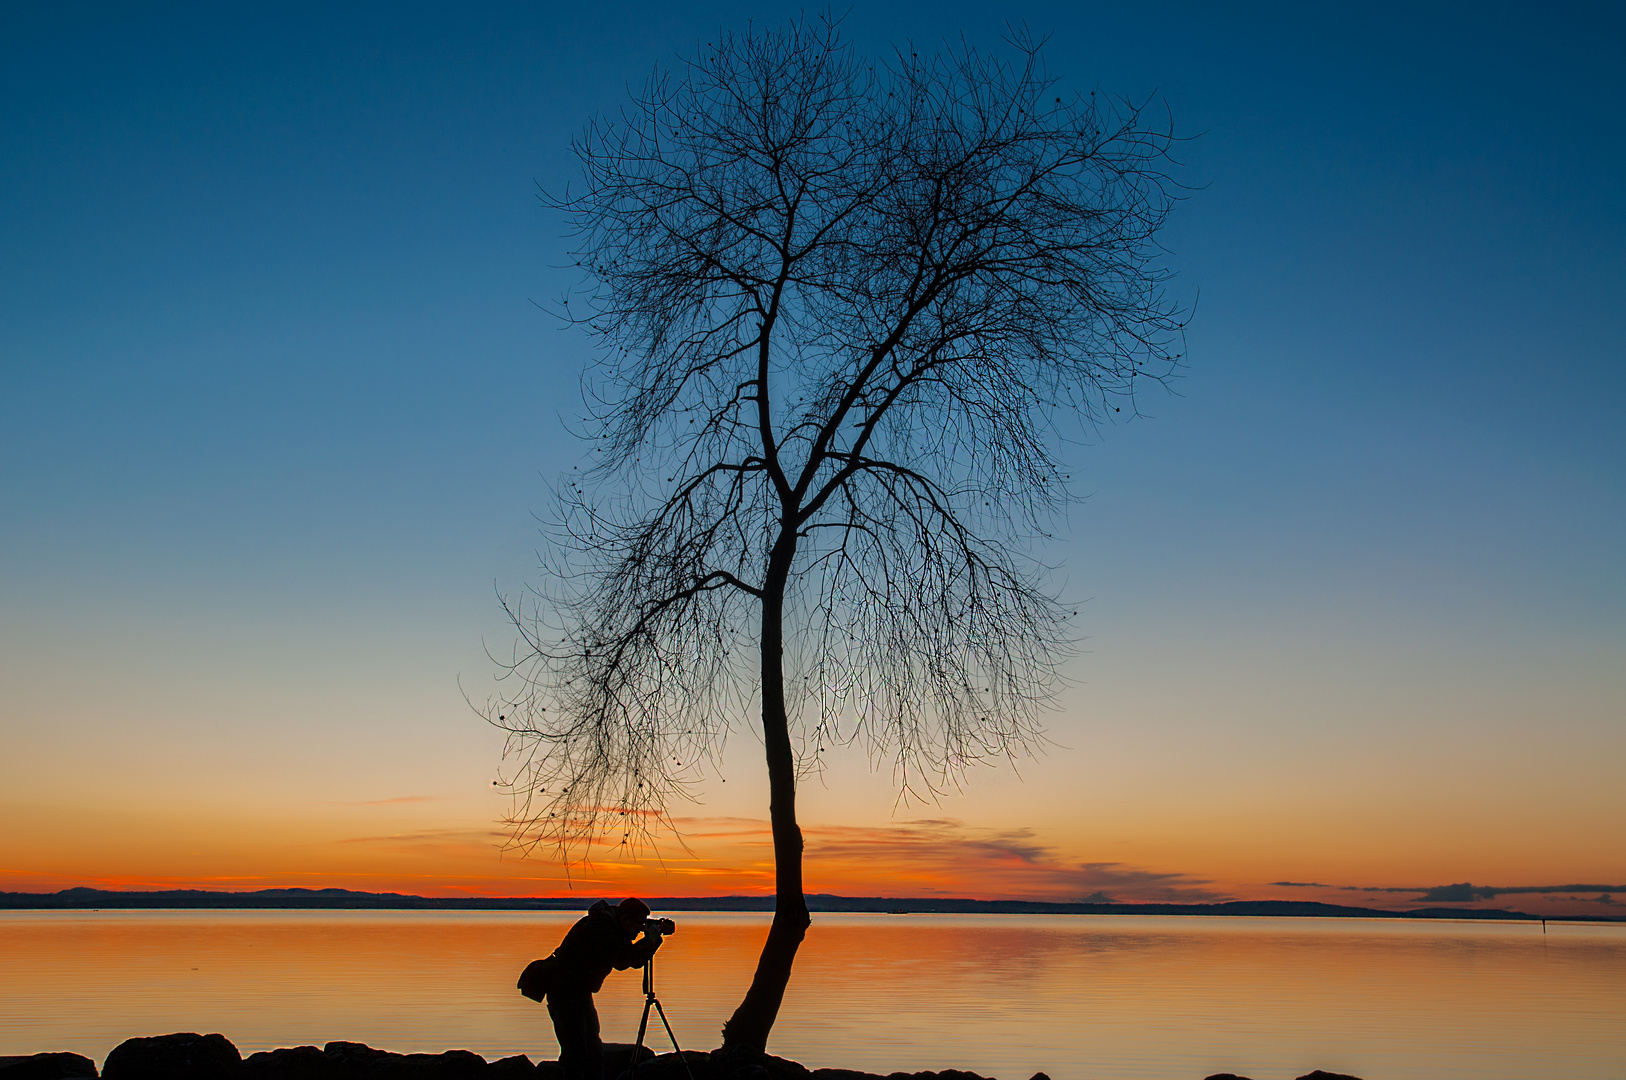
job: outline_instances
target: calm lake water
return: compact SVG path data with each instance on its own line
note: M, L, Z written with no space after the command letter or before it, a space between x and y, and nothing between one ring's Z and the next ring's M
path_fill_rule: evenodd
M1321 1068L1375 1080L1511 1080L1626 1077L1626 925L1504 923L1095 916L891 916L819 914L806 942L769 1050L808 1064L878 1071L963 1068L1010 1080L1044 1070L1057 1080L1196 1080L1221 1070L1275 1080ZM545 1012L513 990L524 962L550 951L575 915L559 913L179 912L0 912L0 1055L70 1049L98 1060L126 1037L187 1030L224 1033L244 1052L344 1038L404 1053L469 1048L492 1058L513 1053L557 1056ZM679 929L659 954L657 991L685 1048L709 1049L746 985L767 926L767 916L679 913ZM614 974L598 1001L607 1040L632 1042L642 1004L637 972Z

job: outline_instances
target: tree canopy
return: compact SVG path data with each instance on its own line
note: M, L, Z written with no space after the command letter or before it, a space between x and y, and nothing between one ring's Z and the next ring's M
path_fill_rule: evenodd
M725 1044L765 1046L806 923L794 787L827 746L858 740L892 764L904 791L931 797L969 765L1030 748L1069 641L1068 612L1054 595L1034 543L1070 495L1057 425L1133 412L1137 386L1166 379L1180 359L1182 312L1169 298L1159 233L1179 194L1167 171L1172 132L1126 101L1061 91L1042 65L1039 41L1014 35L1011 62L962 45L931 56L900 49L883 64L858 57L828 19L724 38L650 80L619 117L596 119L576 142L583 186L544 198L572 222L584 285L564 306L601 347L586 380L582 432L593 460L561 484L546 576L534 603L507 602L520 636L510 690L489 713L510 735L515 839L577 851L638 841L717 754L730 731L755 723L768 765L778 881L776 917L751 989L725 1032Z

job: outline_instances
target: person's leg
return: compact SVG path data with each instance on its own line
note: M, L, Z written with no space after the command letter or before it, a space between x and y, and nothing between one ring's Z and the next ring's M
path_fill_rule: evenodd
M560 1048L559 1061L564 1080L598 1080L602 1070L601 1064L595 1069L592 1063L601 1058L596 1040L597 1019L590 994L585 992L551 991L547 996L547 1007ZM591 1047L586 1035L590 1023L594 1036Z
M600 1033L600 1025L594 999L591 994L585 995L583 1023L581 1028L583 1065L581 1073L583 1080L604 1080L604 1071Z

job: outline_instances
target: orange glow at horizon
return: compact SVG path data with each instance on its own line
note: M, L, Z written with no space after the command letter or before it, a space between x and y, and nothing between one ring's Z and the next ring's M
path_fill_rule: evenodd
M680 818L681 844L669 841L624 855L608 844L591 859L567 864L539 853L524 859L502 851L505 836L498 828L426 828L335 839L237 835L224 852L179 852L173 840L110 845L105 852L87 853L38 841L12 853L0 871L0 891L47 892L76 887L129 891L187 889L243 892L272 888L332 888L429 896L572 896L629 895L688 897L773 894L773 847L767 823L753 818ZM1037 839L1030 830L974 828L949 818L931 818L875 826L805 825L805 892L855 896L1187 904L1259 899L1300 900L1385 909L1409 909L1437 904L1425 892L1452 882L1419 878L1395 880L1265 881L1238 874L1180 872L1115 860L1071 858ZM1615 895L1538 893L1451 897L1451 904L1581 918L1619 914ZM1605 876L1539 877L1476 883L1505 888L1582 880L1607 886ZM194 836L181 842L209 845Z

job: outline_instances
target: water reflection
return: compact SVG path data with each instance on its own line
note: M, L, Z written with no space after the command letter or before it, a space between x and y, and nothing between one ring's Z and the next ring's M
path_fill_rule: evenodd
M1508 924L1373 921L1104 917L886 916L817 915L769 1049L807 1063L880 1071L956 1067L1019 1080L1042 1068L1059 1080L1199 1077L1228 1070L1270 1080L1322 1068L1380 1080L1551 1076L1617 1078L1626 1072L1626 927ZM345 1038L403 1052L467 1048L492 1056L518 1052L551 1058L554 1046L544 1009L519 996L512 983L525 962L552 949L575 913L343 912L8 912L0 916L0 1054L67 1049L100 1059L122 1038L180 1030L221 1031L247 1051ZM744 990L768 923L765 916L679 913L679 931L660 953L660 994L684 1046L709 1048ZM630 1040L642 1007L637 973L618 973L598 999L607 1038Z

